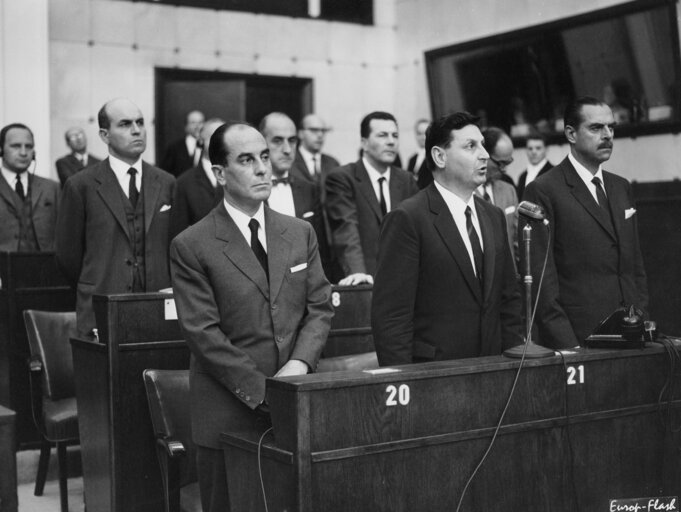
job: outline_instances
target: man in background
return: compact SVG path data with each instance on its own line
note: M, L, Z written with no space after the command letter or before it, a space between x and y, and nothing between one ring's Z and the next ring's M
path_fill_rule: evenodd
M90 165L100 162L101 160L87 152L87 139L84 130L79 127L71 127L65 133L65 139L67 146L71 149L71 153L58 159L55 164L60 182L62 187L68 178L77 172Z
M185 129L185 136L171 143L167 148L161 163L160 167L173 175L177 177L185 171L198 165L201 155L203 147L200 135L205 118L203 113L197 110L188 113L186 117Z
M170 212L170 239L208 214L223 199L223 191L214 175L207 151L204 151L198 165L181 175L176 182L174 193L173 207ZM214 118L205 122L201 131L201 138L203 142L203 147L207 148L211 137L215 130L225 122L220 119Z
M623 305L632 305L646 313L648 302L647 282L639 242L636 211L630 184L626 179L603 170L602 166L612 155L615 119L609 106L596 98L582 97L567 105L564 117L564 132L571 151L561 163L529 184L525 190L525 199L544 208L551 230L540 227L533 230L531 261L536 289L545 256L548 250L548 258L536 315L540 343L551 348L564 348L579 346L607 316ZM519 231L524 227L524 219L519 225Z
M506 221L503 212L475 194L476 189L486 181L486 170L489 157L477 124L478 118L465 111L443 117L432 123L427 132L426 149L434 182L414 196L404 201L386 216L381 231L379 255L371 306L372 330L379 363L383 366L493 355L522 342L520 312L521 304L513 259L507 241Z
M511 139L501 128L489 127L482 131L484 139L485 147L489 154L489 158L487 162L487 176L485 184L476 189L479 195L502 210L506 216L508 241L515 258L518 254L517 229L518 217L517 210L518 200L515 187L502 178L507 175L507 168L513 161L513 144Z
M545 136L535 133L526 138L526 148L528 160L528 167L519 177L517 188L518 199L522 201L525 188L530 183L540 176L544 174L554 167L548 160L546 154L547 150Z
M315 114L308 114L302 119L298 134L299 142L291 172L293 176L298 176L317 185L323 198L325 179L329 171L341 165L336 159L322 151L329 128L321 117Z
M326 183L327 196L326 209L332 233L333 246L344 276L338 283L342 285L353 285L363 283L373 283L378 249L378 239L381 222L386 214L419 190L411 174L394 166L399 146L398 126L394 116L386 112L376 111L365 116L360 125L362 156L358 161L335 169L328 175Z
M32 132L26 125L19 123L12 123L0 129L0 154L2 165L0 183L0 250L27 252L54 250L54 235L59 206L60 188L57 182L37 176L29 172L29 168L35 161L34 137Z
M169 237L169 220L175 180L171 175L142 161L142 155L146 148L147 134L143 116L139 108L128 99L119 98L107 102L98 113L101 140L108 146L108 158L79 172L68 180L63 188L62 205L57 222L56 251L57 261L77 290L77 320L79 335L88 336L96 326L91 297L96 294L130 293L156 291L167 288L170 283L168 257Z
M197 469L203 512L229 512L226 464L219 437L224 431L264 431L270 423L265 393L267 378L306 374L315 370L328 334L333 310L330 302L331 288L323 273L314 232L309 223L274 211L266 206L272 186L268 147L261 134L245 123L220 126L210 140L209 153L217 179L224 191L224 200L207 216L177 236L171 246L172 281L180 326L191 352L190 378L192 437L197 446Z
M417 179L423 169L427 167L425 151L425 147L426 131L430 122L426 119L419 119L416 123L414 128L415 132L415 138L419 149L409 160L407 170L413 174L416 179Z

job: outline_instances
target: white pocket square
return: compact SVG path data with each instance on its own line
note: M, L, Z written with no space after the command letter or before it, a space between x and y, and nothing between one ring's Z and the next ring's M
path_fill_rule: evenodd
M159 211L161 213L171 209L171 205L166 204L162 206Z
M311 217L314 216L314 212L313 211L310 211L303 213L302 218L306 219Z
M514 206L508 206L504 211L506 215L509 215L515 213L516 209L516 207Z
M307 262L305 262L294 266L290 268L290 272L293 273L306 269L308 265Z
M636 209L634 208L628 208L630 209L626 209L624 213L625 213L625 220L630 218L636 213Z

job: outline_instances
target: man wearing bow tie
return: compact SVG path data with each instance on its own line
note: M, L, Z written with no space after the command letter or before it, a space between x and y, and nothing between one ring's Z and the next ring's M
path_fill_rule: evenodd
M612 154L615 120L610 107L598 99L585 97L576 100L567 106L564 117L565 133L571 152L560 164L531 182L524 191L524 198L543 207L550 224L551 233L541 226L533 230L532 262L535 287L538 282L546 252L548 258L536 316L540 344L553 348L573 347L581 344L605 318L622 305L633 305L645 312L648 306L646 275L640 250L635 206L629 181L602 169L602 165ZM524 221L519 223L519 230L524 229Z
M100 138L108 146L109 158L79 172L67 181L63 189L62 204L57 221L56 252L57 260L67 276L77 288L77 320L79 335L88 336L96 326L91 298L95 294L129 293L161 290L170 285L168 257L169 237L169 219L175 181L173 176L142 161L141 156L146 147L146 130L141 110L129 100L120 98L109 101L100 110L98 116Z
M259 129L266 141L270 152L270 160L272 167L272 191L267 203L270 208L281 213L306 220L312 224L318 239L320 256L326 275L330 277L329 270L329 250L326 238L321 210L321 205L319 189L311 182L294 175L290 172L294 162L297 142L296 127L292 120L285 114L278 112L273 112L264 117L260 124Z

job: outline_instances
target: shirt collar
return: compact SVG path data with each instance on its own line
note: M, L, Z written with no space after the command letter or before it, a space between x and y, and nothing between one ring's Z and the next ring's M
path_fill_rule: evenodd
M527 168L528 174L538 173L547 163L549 159L545 158L538 163L539 164L534 165L530 163L528 163L528 167Z
M320 154L318 153L313 153L308 150L301 144L302 145L299 145L298 149L301 154L306 160L310 161L316 156Z
M109 164L114 173L120 181L122 177L123 178L127 177L128 170L132 167L136 169L138 173L139 178L142 179L142 161L141 156L134 164L130 165L114 156L109 153Z
M223 199L223 203L228 213L242 232L249 232L248 224L252 218L255 218L264 232L265 226L264 207L262 202L259 207L255 214L251 217L237 208L233 206L225 199Z
M13 190L15 188L17 173L14 172L7 169L3 166L1 166L1 172L3 177L8 184ZM28 181L28 171L23 171L25 172L19 173L20 179L24 187L27 191Z
M600 163L597 171L594 175L579 162L574 157L571 152L567 155L569 159L579 176L585 183L588 187L592 185L592 179L597 176L603 184L604 182L603 180L602 167Z
M363 157L362 161L365 167L372 182L377 182L379 178L385 178L387 183L390 183L390 178L391 170L389 166L388 169L385 173L381 173L372 166L367 159Z
M213 187L217 187L218 185L217 180L214 173L212 169L212 164L206 158L202 158L201 163L202 167Z
M471 208L473 214L477 219L477 213L475 207L474 194L471 195L468 201L464 201L458 196L441 185L436 181L434 181L435 186L442 196L450 211L456 212L465 215L465 211L467 207Z

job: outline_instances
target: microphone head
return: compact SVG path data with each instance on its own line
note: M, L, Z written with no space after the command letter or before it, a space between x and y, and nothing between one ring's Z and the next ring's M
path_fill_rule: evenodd
M544 209L540 206L534 203L527 201L521 201L517 208L518 214L530 220L537 221L547 222L545 213Z

